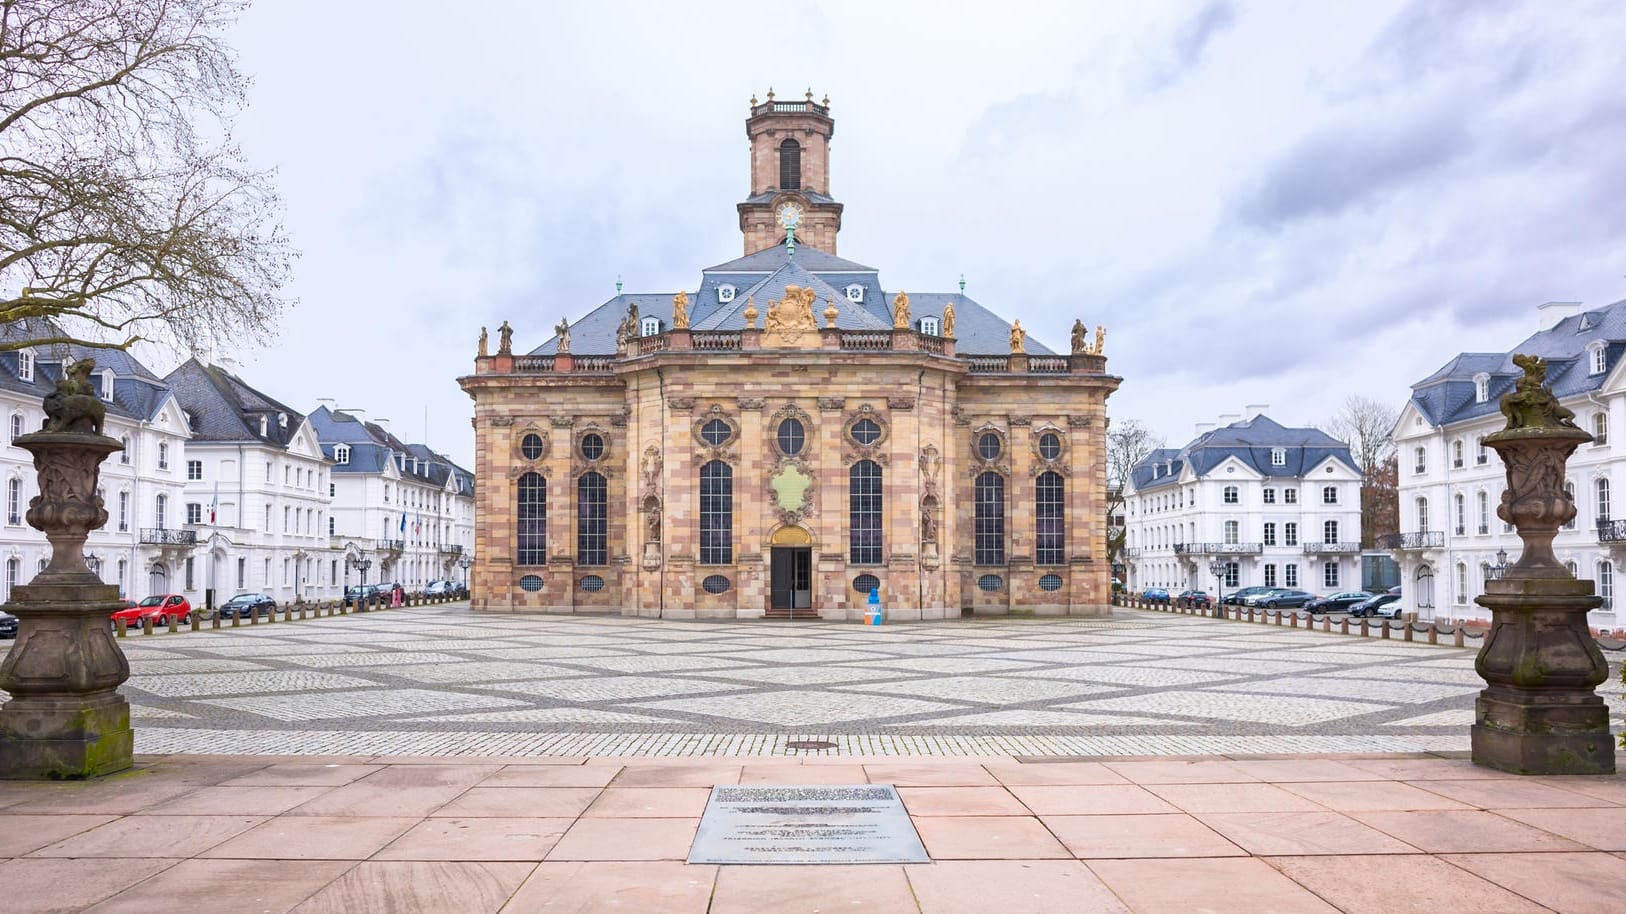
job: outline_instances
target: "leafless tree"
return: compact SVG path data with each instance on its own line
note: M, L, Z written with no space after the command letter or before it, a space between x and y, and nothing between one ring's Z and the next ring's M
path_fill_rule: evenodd
M1349 445L1352 456L1362 474L1361 504L1362 510L1362 546L1370 547L1377 536L1394 532L1397 527L1397 492L1385 471L1394 463L1394 446L1390 436L1400 411L1380 401L1358 395L1349 395L1339 410L1325 425L1327 433Z
M57 342L122 349L148 338L182 349L265 339L286 303L282 295L293 255L280 221L281 205L268 172L247 168L229 133L249 83L221 36L246 6L246 0L0 0L0 325L14 329L0 340L0 350Z
M1133 467L1153 451L1164 446L1164 439L1157 436L1137 420L1131 419L1112 423L1107 432L1107 462L1108 484L1107 502L1109 518L1122 513L1124 502L1124 488ZM1119 563L1126 530L1109 524L1107 539L1108 561L1113 564Z

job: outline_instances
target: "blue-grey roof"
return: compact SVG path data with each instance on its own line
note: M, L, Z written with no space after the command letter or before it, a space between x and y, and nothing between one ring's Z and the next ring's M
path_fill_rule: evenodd
M20 378L20 353L16 350L0 352L0 388L41 398L52 391L62 374L64 363L90 358L95 360L97 373L110 368L114 373L113 396L107 403L108 412L114 415L143 421L153 419L172 394L166 384L133 356L126 351L60 343L29 347L35 354L34 380L25 381ZM28 318L0 326L0 340L19 341L57 337L64 334L55 324L42 318Z
M347 463L334 463L333 473L352 475L381 474L393 460L401 475L444 486L449 476L457 477L459 494L472 494L474 477L471 472L458 466L449 458L423 444L406 443L375 423L366 422L351 413L330 410L327 406L321 406L307 417L319 440L323 452L329 459L335 459L334 448L342 443L351 449ZM402 468L400 455L418 459L416 463L409 459Z
M885 330L893 328L892 300L897 296L882 289L876 269L805 246L798 246L792 256L783 243L704 270L699 289L688 294L690 326L696 330L743 330L746 324L742 315L748 301L753 301L760 315L757 326L761 328L771 301L783 300L785 286L813 287L817 300L813 310L819 326L824 326L823 309L833 300L839 312L837 327L852 330ZM1008 355L1011 323L961 293L909 293L911 321L917 327L920 317L941 317L945 306L952 301L956 315L956 351L961 355ZM570 324L572 353L608 356L616 351L616 332L631 305L636 304L641 318L656 317L664 330L670 328L672 293L628 293L615 296ZM1035 355L1053 355L1057 353L1030 335L1026 339L1026 352ZM557 354L557 336L530 351L537 355ZM845 290L853 284L864 287L862 303L849 301ZM718 290L725 285L734 287L731 301L723 301Z
M219 366L205 365L193 357L175 369L165 379L188 415L195 441L235 442L252 442L286 448L304 418L301 414L261 392ZM265 432L261 434L262 418Z
M1564 318L1548 330L1538 331L1505 353L1460 353L1428 377L1413 385L1411 401L1431 424L1438 426L1479 418L1499 412L1501 396L1511 390L1523 371L1512 363L1514 353L1539 355L1548 361L1547 382L1556 396L1564 399L1598 390L1626 348L1626 300ZM1605 357L1604 372L1592 374L1589 350L1594 343L1603 343ZM1488 376L1488 395L1484 401L1477 400L1476 377Z
M1226 460L1235 458L1264 477L1302 477L1328 459L1337 459L1353 471L1359 472L1346 444L1315 428L1288 428L1261 414L1202 434L1180 449L1161 448L1150 453L1132 468L1131 477L1136 491L1143 491L1174 484L1188 465L1197 477L1204 476ZM1285 462L1279 466L1272 463L1272 452L1278 449L1285 450ZM1168 464L1168 472L1154 476L1154 467Z

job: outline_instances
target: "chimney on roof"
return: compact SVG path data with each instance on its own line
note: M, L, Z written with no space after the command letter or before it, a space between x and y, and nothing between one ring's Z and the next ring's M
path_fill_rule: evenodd
M1199 437L1215 430L1216 424L1212 422L1200 422L1195 425L1197 435Z
M1245 415L1249 420L1268 413L1269 408L1269 404L1250 404L1245 407Z
M1581 302L1557 301L1549 301L1538 306L1538 331L1550 330L1566 318L1578 314L1581 308Z
M1221 414L1218 419L1218 422L1221 427L1225 427L1237 422L1242 418L1240 414Z

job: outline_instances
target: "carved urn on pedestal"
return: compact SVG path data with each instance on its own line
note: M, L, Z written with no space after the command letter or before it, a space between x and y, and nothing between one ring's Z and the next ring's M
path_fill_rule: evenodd
M20 617L20 636L0 667L0 687L12 696L0 709L0 778L84 778L121 770L133 764L129 705L116 688L130 676L127 661L108 628L110 613L121 607L117 586L103 584L84 563L83 548L88 532L104 525L108 516L97 493L100 465L109 454L122 449L120 443L100 433L105 410L88 380L93 360L75 362L44 402L48 419L42 431L19 437L14 443L33 454L40 490L27 509L27 523L44 532L53 549L50 564L31 583L14 587L7 609Z
M1574 518L1577 510L1564 488L1566 460L1573 451L1592 437L1574 425L1572 416L1544 386L1546 363L1535 356L1515 355L1514 360L1526 373L1500 404L1509 421L1505 430L1486 437L1485 443L1497 451L1506 468L1507 488L1496 513L1515 526L1524 546L1520 558L1475 601L1493 612L1492 624L1475 666L1488 685L1477 698L1471 757L1476 764L1522 774L1597 774L1616 770L1607 707L1594 688L1607 677L1606 661L1588 629L1587 612L1602 605L1591 581L1578 580L1556 559L1551 546L1559 528Z

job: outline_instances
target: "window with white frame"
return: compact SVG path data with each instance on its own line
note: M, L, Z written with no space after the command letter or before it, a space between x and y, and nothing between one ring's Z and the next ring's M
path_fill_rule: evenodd
M1600 610L1613 610L1613 567L1611 561L1604 560L1597 563L1596 579L1597 593L1603 600Z
M35 357L33 353L27 350L19 351L19 379L23 381L32 382L34 378Z
M1239 585L1240 575L1240 568L1239 563L1232 561L1226 563L1226 567L1224 580L1227 587L1235 588Z
M128 521L128 513L130 494L128 491L121 491L119 495L118 520L118 530L122 532L129 530Z
M193 481L202 480L203 476L203 466L201 460L187 460L187 479Z
M1288 563L1284 566L1283 573L1284 581L1282 586L1298 588L1299 582L1298 565L1295 563Z
M1576 508L1576 516L1579 516L1580 510L1576 497L1576 489L1572 481L1567 480L1564 485L1565 494L1568 499ZM1562 526L1566 530L1572 530L1576 528L1576 520L1574 516Z
M645 317L640 320L640 336L657 336L660 332L660 322L659 318L653 317Z
M1427 469L1426 450L1423 446L1414 447L1414 473L1421 474L1425 473Z
M1263 544L1266 546L1275 546L1277 543L1277 524L1273 522L1266 522L1263 527Z
M1423 497L1419 497L1415 501L1414 505L1416 518L1416 530L1419 532L1424 532L1428 530L1429 522L1429 504L1427 498Z
M1477 437L1476 464L1480 465L1484 465L1488 463L1488 449L1486 445L1484 436Z
M1610 479L1603 477L1595 480L1595 505L1596 519L1599 524L1608 522L1611 515L1611 504Z
M10 432L9 441L14 444L17 440L25 434L25 418L21 412L17 412L12 414L10 421Z
M1572 578L1578 578L1579 569L1577 563L1573 561L1568 561L1563 564L1565 564L1565 568Z
M1263 567L1263 585L1267 587L1273 587L1277 586L1277 565L1273 563L1266 563Z
M1330 544L1339 542L1339 522L1336 520L1326 520L1323 526L1323 542Z
M335 447L334 454L335 462L340 465L347 465L350 461L351 448L348 445L340 444Z
M1606 348L1602 342L1596 342L1589 347L1590 365L1590 374L1601 374L1605 372L1607 364Z
M104 369L100 374L99 394L101 399L111 401L113 397L115 375L112 369Z
M1340 586L1339 579L1339 563L1335 561L1326 561L1323 566L1323 587L1331 589L1336 588Z
M1452 442L1452 464L1453 468L1462 468L1464 465L1464 444L1460 439Z
M1286 466L1286 448L1273 448L1271 452L1271 462L1272 466Z
M130 464L130 440L128 436L123 436L119 439L122 446L119 459L121 464Z
M940 326L939 319L934 316L925 316L920 319L919 324L919 332L924 335L936 337L940 335Z
M158 446L158 458L157 465L159 469L168 469L169 465L169 457L168 459L169 448L168 444L164 442L160 442Z
M1478 523L1477 531L1479 535L1488 535L1490 526L1489 516L1490 518L1488 494L1482 490L1476 494L1477 503Z
M1283 489L1283 500L1285 504L1295 504L1299 501L1297 497L1298 493L1296 489L1293 488Z
M155 526L159 529L165 529L167 517L167 496L163 494L158 494L155 498Z
M1323 504L1338 504L1339 500L1338 495L1339 489L1335 486L1327 486L1323 488Z
M1233 545L1239 543L1239 522L1234 520L1226 520L1223 527L1224 533L1224 544Z
M1453 499L1455 512L1455 534L1461 536L1465 534L1466 530L1466 501L1464 495L1459 493L1455 495Z
M1275 504L1277 499L1275 498L1277 493L1275 488L1265 488L1263 491L1263 504Z
M1485 374L1480 374L1474 378L1476 402L1486 402L1489 395L1488 390L1489 376Z
M736 287L730 284L723 284L718 287L717 292L719 302L724 303L728 303L734 300L736 293Z
M1295 522L1288 522L1284 524L1284 545L1289 547L1298 545L1298 524Z
M1591 423L1594 446L1603 446L1607 444L1608 438L1608 413L1600 411L1593 414Z
M1455 602L1459 605L1466 605L1468 601L1468 572L1466 563L1458 562L1455 567L1456 574Z
M1224 487L1223 492L1223 503L1228 504L1239 504L1239 487L1232 485Z
M193 525L202 524L202 503L190 502L186 504L186 523Z
M21 478L12 477L7 482L6 515L8 525L22 525L23 517L22 500L23 486Z

